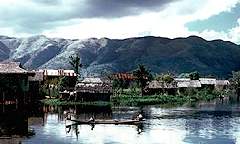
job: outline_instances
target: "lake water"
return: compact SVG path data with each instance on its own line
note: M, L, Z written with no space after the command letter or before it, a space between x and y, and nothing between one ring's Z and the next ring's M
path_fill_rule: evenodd
M227 144L240 143L240 105L236 103L234 104L215 102L217 103L201 104L194 108L181 107L173 108L162 108L154 106L138 108L139 107L117 107L113 108L109 107L96 107L92 108L80 107L44 107L44 112L42 117L33 117L29 119L29 126L35 130L36 135L29 138L25 138L21 143L32 144L63 144L67 143L74 144L84 143L89 144L123 144L167 144L190 143L194 144L198 143ZM72 126L71 129L66 129L65 125L69 122L65 122L63 112L69 110L75 113L82 119L88 119L91 115L95 115L96 119L100 118L103 119L126 119L131 118L134 113L141 111L146 119L141 125L96 125L93 127L89 125L84 125Z

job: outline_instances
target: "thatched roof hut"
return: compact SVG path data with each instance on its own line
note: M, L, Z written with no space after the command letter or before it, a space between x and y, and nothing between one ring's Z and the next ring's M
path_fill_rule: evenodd
M34 72L30 72L22 68L21 67L21 66L20 62L10 62L6 63L0 63L0 74L25 74L34 76L35 74Z
M81 92L98 93L112 93L112 86L111 84L104 81L99 78L86 78L84 79L76 85L76 90L77 92Z
M36 73L35 74L34 76L29 76L29 81L39 81L40 82L44 80L43 77L43 73L38 71L32 71Z

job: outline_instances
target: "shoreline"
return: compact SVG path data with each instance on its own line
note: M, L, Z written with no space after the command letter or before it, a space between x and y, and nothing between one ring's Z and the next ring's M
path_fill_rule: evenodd
M191 96L187 95L160 95L138 96L128 95L123 95L111 97L111 98L110 102L101 101L85 102L69 101L57 99L44 99L40 101L45 105L60 106L62 106L83 105L84 106L148 106L152 105L169 106L176 106L187 105L194 106L196 103L201 102L208 102L213 100L219 98L219 95L215 93L209 94L198 94L200 93Z

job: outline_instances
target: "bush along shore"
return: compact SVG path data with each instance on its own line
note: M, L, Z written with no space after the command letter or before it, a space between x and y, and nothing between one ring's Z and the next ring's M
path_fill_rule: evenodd
M167 94L161 95L154 95L138 96L134 96L125 94L118 96L112 97L111 102L113 105L128 106L133 106L152 105L174 105L172 106L178 105L182 105L186 104L193 105L198 102L203 101L210 101L215 99L218 98L221 93L216 91L212 91L212 92L204 90L199 90L201 91L197 91L194 93L174 95L165 95Z
M55 99L47 99L41 100L42 103L46 105L62 106L67 105L71 106L72 105L79 105L92 106L90 105L99 106L106 106L112 104L109 102L100 101L88 102L83 102L73 101L61 100L57 98L53 98Z
M170 95L162 94L164 95L158 94L160 95L148 95L142 96L135 94L126 93L115 96L112 97L110 102L99 101L91 102L81 102L69 101L57 99L47 99L40 101L43 103L47 105L91 105L104 106L108 105L117 106L133 106L154 105L170 105L174 106L179 105L188 104L192 105L198 102L203 101L210 101L215 99L218 98L221 93L217 91L210 91L203 89L205 90L194 91L187 93L189 94Z

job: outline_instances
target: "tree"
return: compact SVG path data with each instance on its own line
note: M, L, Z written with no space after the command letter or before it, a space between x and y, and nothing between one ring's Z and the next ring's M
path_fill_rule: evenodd
M114 90L116 93L114 94L117 94L120 89L122 94L123 90L123 80L121 79L113 79L112 82L112 86Z
M77 78L75 77L68 77L64 76L60 78L58 82L58 86L62 89L61 90L65 89L74 88L76 84Z
M144 93L144 89L147 84L147 82L151 80L152 78L152 76L150 72L146 67L145 69L145 66L140 64L139 66L138 64L138 68L133 72L133 74L137 81L141 89L141 94L143 97Z
M164 82L169 84L173 82L174 80L173 76L169 73L167 74L162 74L157 76L156 79L156 80Z
M192 72L189 74L189 78L192 80L199 80L200 76L199 72L195 71L196 72Z
M73 68L76 74L79 75L79 68L83 67L82 66L82 64L80 62L80 57L77 55L73 56L70 56L69 59L70 59L69 62L70 64Z
M234 91L235 89L235 91L237 95L237 99L239 102L240 94L240 71L236 72L232 72L232 78L230 80L231 87L232 87Z

